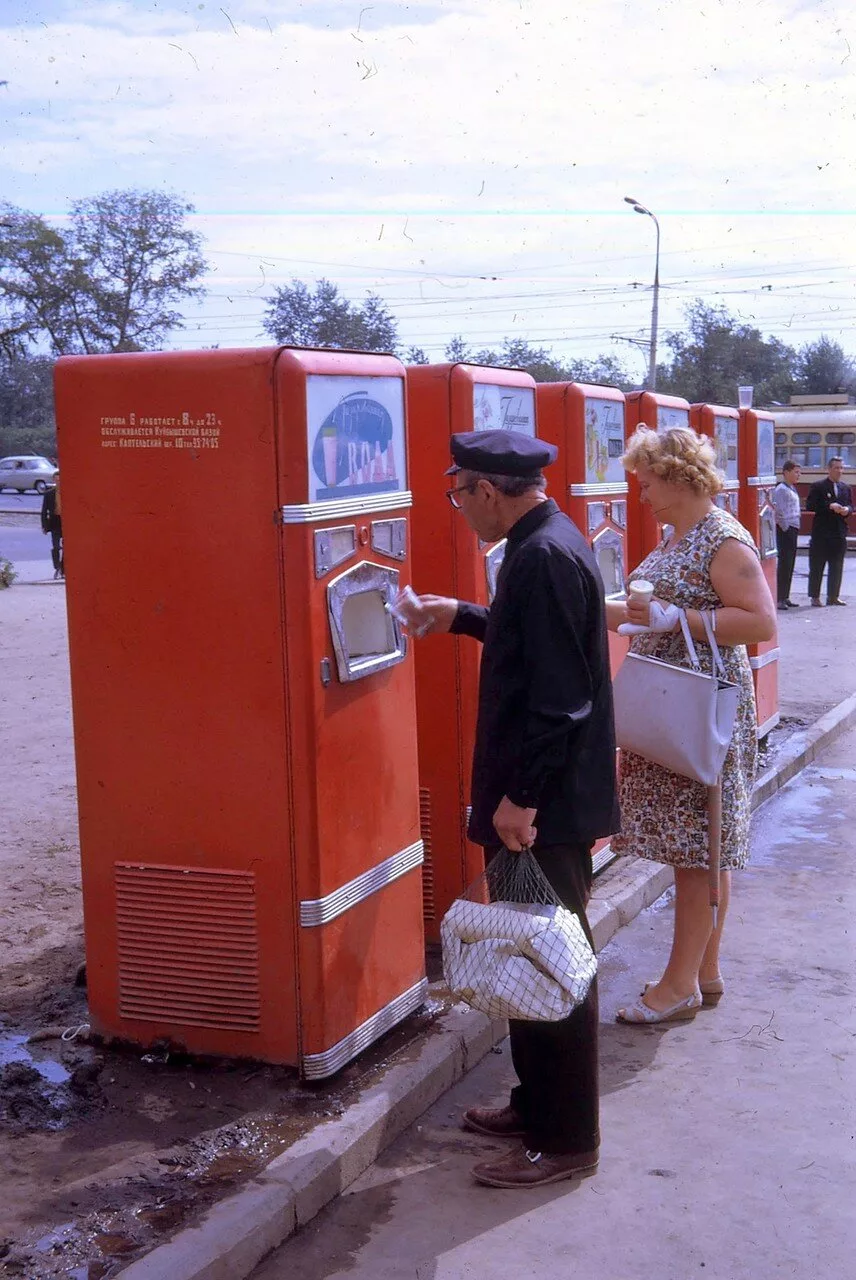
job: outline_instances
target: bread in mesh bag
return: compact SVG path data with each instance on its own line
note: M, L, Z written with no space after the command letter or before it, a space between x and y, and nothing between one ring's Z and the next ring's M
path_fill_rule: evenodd
M567 1018L585 997L596 972L596 960L578 918L563 906L496 902L487 905L466 900L454 901L441 926L445 980L454 996L491 1017L555 1022Z

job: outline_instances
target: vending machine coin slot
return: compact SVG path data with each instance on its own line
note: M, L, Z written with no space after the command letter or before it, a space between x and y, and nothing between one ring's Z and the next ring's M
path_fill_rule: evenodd
M397 622L388 610L399 591L399 572L365 560L330 582L327 589L328 613L339 678L343 682L352 682L402 662L407 651L404 636Z
M371 546L374 551L396 560L404 560L406 556L406 519L392 519L373 522L371 528Z
M355 554L356 550L356 530L354 525L348 525L316 531L314 537L315 572L316 579L323 577L331 570Z
M506 540L504 539L489 549L485 554L484 560L489 604L493 602L496 594L498 576L503 562L506 549Z

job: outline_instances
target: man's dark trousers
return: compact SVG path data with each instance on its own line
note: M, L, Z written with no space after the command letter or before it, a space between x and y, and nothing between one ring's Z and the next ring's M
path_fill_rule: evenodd
M809 547L809 579L808 594L811 599L819 598L824 570L828 564L827 589L827 602L839 599L846 548L846 536L812 535Z
M510 1104L525 1123L527 1149L552 1154L589 1153L599 1148L598 1047L598 997L596 978L584 1002L567 1018L559 1022L509 1021L512 1061L520 1084L512 1090ZM585 912L592 881L591 845L541 845L536 844L532 851L563 904L579 916L592 947L594 943ZM495 850L485 850L488 857Z
M776 531L777 553L777 601L780 605L789 599L797 549L797 542L798 532L797 528L781 529L777 526Z

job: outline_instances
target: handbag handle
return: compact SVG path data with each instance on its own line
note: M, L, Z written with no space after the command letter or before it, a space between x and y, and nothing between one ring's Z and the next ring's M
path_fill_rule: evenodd
M710 620L710 616L707 610L698 610L699 614L705 630L707 641L711 649L712 659L712 668L711 673L714 677L717 673L725 680L726 675L720 652ZM701 667L694 641L691 635L685 609L679 610L681 628L692 666L695 670L700 671Z

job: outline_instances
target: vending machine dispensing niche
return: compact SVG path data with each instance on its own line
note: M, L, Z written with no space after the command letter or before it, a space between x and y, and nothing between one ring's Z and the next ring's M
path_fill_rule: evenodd
M410 539L404 367L392 357L289 349L69 357L57 365L56 386L67 554L69 626L89 997L93 1027L101 1034L146 1046L163 1041L195 1053L254 1058L295 1066L308 1078L328 1077L421 1003L425 990L414 679L407 642L387 608L410 573Z
M640 424L659 431L674 427L688 427L690 403L682 398L664 395L649 391L629 392L626 397L625 427L627 440ZM658 546L662 536L662 529L648 504L641 502L638 482L631 472L628 481L628 542L629 568L633 569Z
M739 462L739 411L732 407L695 403L690 408L690 424L697 433L708 436L713 443L716 455L716 465L726 478L723 489L715 498L717 505L739 519L739 499L740 485Z
M535 382L526 372L461 364L408 367L407 376L413 498L413 579L416 592L439 594L486 605L493 599L506 543L481 544L459 511L454 510L444 495L451 482L443 473L450 465L449 436L463 431L504 429L536 435ZM440 922L446 910L483 869L483 850L467 840L471 764L475 733L481 646L470 637L442 637L421 641L415 646L419 747L421 830L425 848L424 903L426 937L438 942Z
M760 554L762 567L773 599L776 600L777 548L775 529L775 514L772 497L776 482L774 456L775 419L771 413L750 408L739 410L740 464L740 520L752 535ZM779 645L776 634L771 640L748 646L750 664L753 671L759 740L779 723L778 676Z

